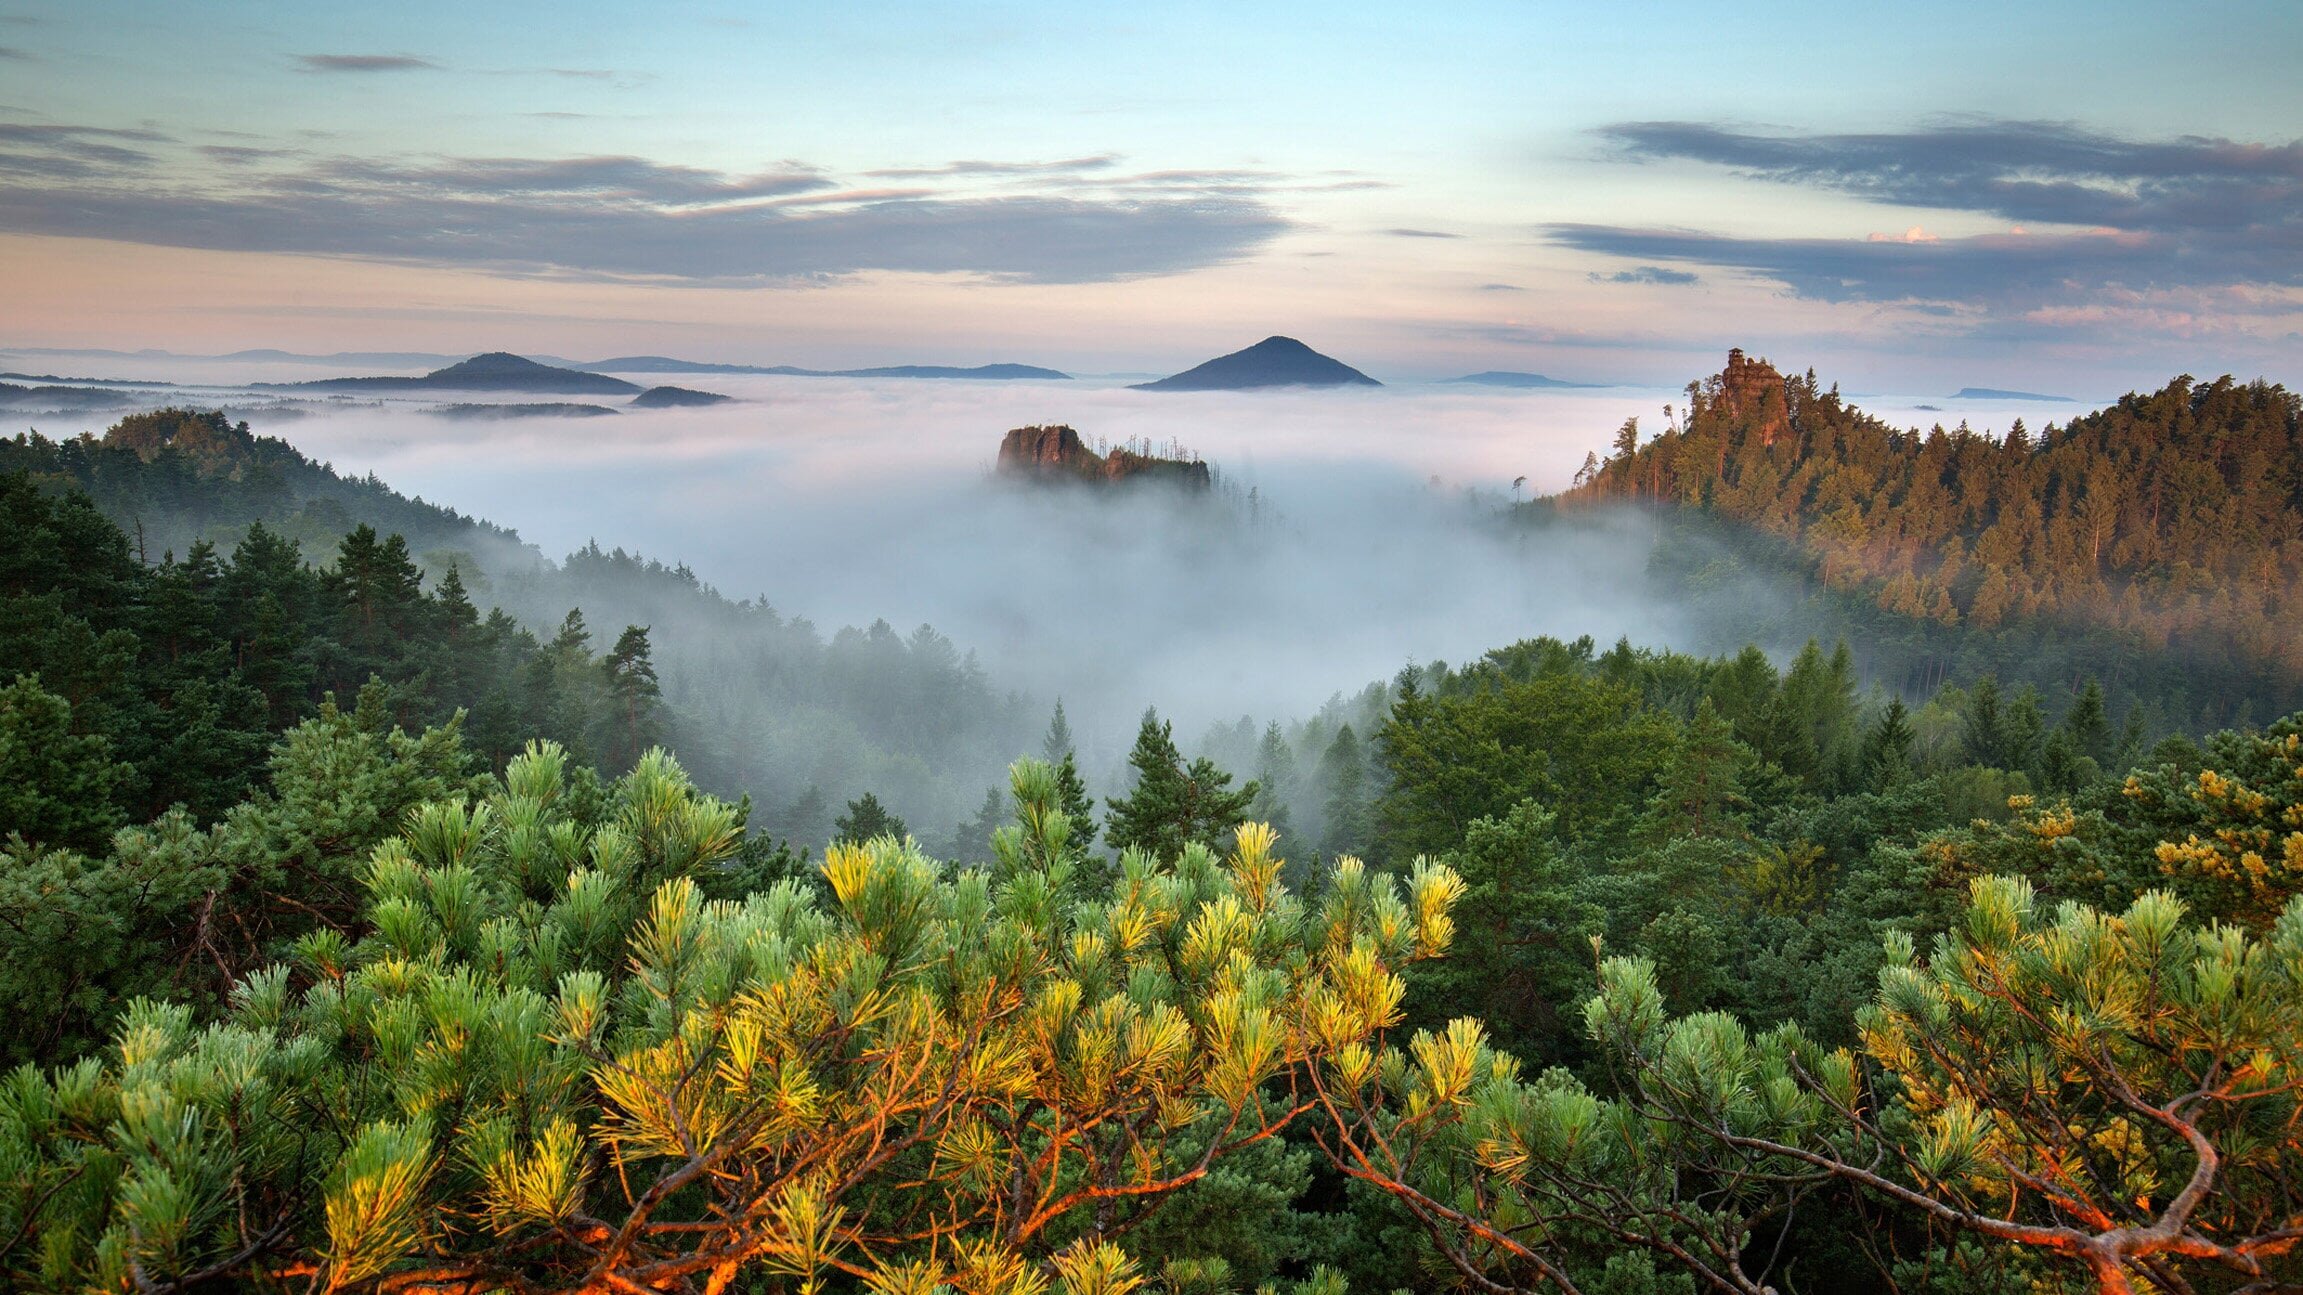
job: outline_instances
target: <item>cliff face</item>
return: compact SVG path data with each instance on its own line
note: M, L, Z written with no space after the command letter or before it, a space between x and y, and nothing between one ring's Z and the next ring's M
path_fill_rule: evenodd
M1211 487L1211 473L1205 461L1168 458L1117 448L1100 457L1088 449L1075 430L1067 425L1021 427L1005 433L997 457L997 472L1003 476L1043 480L1073 480L1101 486L1136 480L1164 481L1195 491Z

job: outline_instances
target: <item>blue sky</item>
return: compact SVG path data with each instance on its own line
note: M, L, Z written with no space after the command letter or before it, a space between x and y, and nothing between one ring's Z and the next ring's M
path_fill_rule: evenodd
M1676 384L1737 343L1865 389L1993 385L2114 393L2186 370L2294 379L2303 341L2303 8L2287 0L2192 4L1434 4L609 6L406 2L387 5L77 3L0 5L0 280L16 284L3 345L640 352L797 363L1034 361L1083 371L1171 369L1280 331L1395 379L1510 367L1584 379Z

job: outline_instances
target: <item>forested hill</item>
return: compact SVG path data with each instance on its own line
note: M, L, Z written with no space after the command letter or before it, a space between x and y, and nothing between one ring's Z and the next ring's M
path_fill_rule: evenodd
M0 439L0 474L23 471L51 491L78 490L123 528L148 564L169 553L181 556L202 539L227 549L258 520L312 554L325 553L362 522L403 539L412 554L436 556L427 564L436 576L460 562L468 579L476 562L495 574L540 562L542 556L509 529L398 493L374 477L347 477L309 458L282 439L253 434L246 422L233 423L219 412L171 408L125 416L100 438L88 434L56 441L32 432Z
M1635 423L1625 423L1605 460L1593 455L1560 506L1620 500L1692 507L1781 536L1811 556L1826 585L1863 594L1886 611L1979 630L2039 618L2125 632L2143 647L2267 665L2290 680L2303 676L2303 638L2293 631L2303 610L2303 403L2279 385L2179 377L2162 389L2035 432L2018 420L2000 438L1968 429L1902 430L1865 414L1808 375L1788 376L1735 350L1725 370L1688 389L1689 404L1670 429L1642 444Z

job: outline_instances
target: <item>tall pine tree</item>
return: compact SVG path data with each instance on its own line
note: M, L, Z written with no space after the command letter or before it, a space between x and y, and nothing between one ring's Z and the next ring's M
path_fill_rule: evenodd
M1199 842L1220 855L1230 849L1232 834L1243 821L1258 790L1256 783L1231 791L1231 776L1203 756L1185 764L1172 739L1172 727L1147 708L1130 759L1137 783L1127 798L1108 801L1106 839L1115 850L1142 849L1159 859L1173 859L1188 843Z

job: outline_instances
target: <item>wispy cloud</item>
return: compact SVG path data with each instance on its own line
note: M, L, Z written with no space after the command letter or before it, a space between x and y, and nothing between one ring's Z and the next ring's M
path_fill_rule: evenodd
M52 181L75 181L121 173L152 164L155 155L150 149L131 145L159 145L172 142L168 136L149 129L119 129L56 124L0 122L0 174Z
M201 145L197 150L201 155L223 164L235 166L248 166L290 155L286 150L249 146L227 145Z
M1240 258L1285 231L1291 223L1257 193L1079 187L1071 174L1047 174L1042 188L987 193L967 186L982 170L939 172L943 184L855 187L804 163L785 162L754 173L725 172L624 156L446 158L422 160L300 155L212 145L190 152L208 164L173 168L139 144L166 142L153 132L0 123L0 230L104 238L157 245L404 261L516 274L704 283L803 282L870 271L945 273L1042 282L1090 282L1177 273Z
M37 61L36 56L25 50L16 47L0 46L0 60L15 61Z
M628 155L548 159L504 158L455 159L429 167L340 158L321 167L320 179L350 187L384 186L447 195L559 195L651 203L668 207L778 196L830 187L831 181L813 170L794 164L742 178L699 168L663 164Z
M304 54L295 57L301 71L320 73L369 73L420 70L439 70L441 65L431 59L407 55L343 54Z
M1425 239L1461 239L1464 235L1449 232L1414 228L1390 228L1383 231L1387 235L1395 237Z
M2065 298L2133 278L2153 278L2181 259L2162 239L2139 235L1983 236L1927 242L1826 238L1747 239L1694 231L1593 225L1554 225L1550 230L1556 241L1581 250L1645 262L1670 261L1745 271L1781 282L1803 297L1836 302L1924 302L2011 305Z
M1757 179L1831 189L1882 203L1994 214L2011 220L2136 229L2236 228L2295 217L2303 184L2303 141L2277 145L2192 136L2160 141L2127 139L2066 123L1978 120L1898 133L1821 135L1763 134L1697 122L1622 122L1599 133L1631 158L1689 160L1727 167Z
M1514 284L1501 282L1492 282L1479 285L1479 290L1485 292L1520 292L1525 290L1522 286Z
M1118 155L1105 153L1052 161L1015 161L959 160L935 166L881 169L864 172L871 178L896 179L960 176L1050 175L1109 169L1119 161Z
M1583 224L1552 225L1550 235L1568 247L1625 258L1713 265L1777 280L1802 296L1831 301L1946 303L1999 313L2081 304L2107 292L2153 293L2247 285L2303 286L2303 141L2273 144L2191 136L2165 140L2133 139L2062 123L1981 119L1877 135L1766 133L1701 122L1630 122L1599 131L1618 156L1640 163L1692 162L1726 169L1752 180L1827 190L1894 207L1962 212L2018 222L2004 233L1942 238L1916 223L1901 233L1872 232L1861 238L1739 238L1698 231Z
M1690 285L1700 281L1697 274L1651 265L1642 265L1633 268L1605 275L1596 273L1589 275L1591 281L1617 284L1679 286Z

